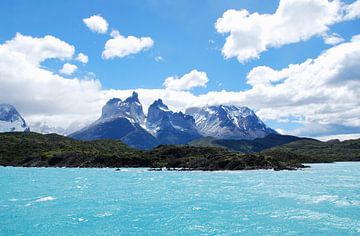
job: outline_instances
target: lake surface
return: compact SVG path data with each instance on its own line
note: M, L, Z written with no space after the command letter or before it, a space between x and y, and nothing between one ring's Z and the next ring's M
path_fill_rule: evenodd
M112 169L72 169L50 168L24 168L0 167L0 235L360 235L360 163L315 164L311 168L298 171L242 171L196 172L151 172L140 169L127 169L118 173Z

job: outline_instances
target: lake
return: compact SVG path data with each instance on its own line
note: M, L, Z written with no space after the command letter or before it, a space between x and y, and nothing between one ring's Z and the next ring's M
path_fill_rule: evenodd
M310 168L297 171L282 171L260 170L251 171L185 172L166 171L152 172L141 169L123 169L119 172L112 169L19 168L13 167L0 167L0 235L360 235L360 163L348 163L314 164Z

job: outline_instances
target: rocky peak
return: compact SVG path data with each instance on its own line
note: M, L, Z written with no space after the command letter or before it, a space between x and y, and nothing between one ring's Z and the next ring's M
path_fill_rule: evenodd
M146 126L149 131L150 132L159 139L161 143L186 143L192 139L200 137L196 129L195 124L195 120L190 116L186 115L181 112L173 112L163 103L161 99L159 99L149 106L147 119Z
M130 122L135 123L144 124L145 120L145 116L143 111L142 106L138 98L138 94L134 91L131 96L126 99L123 102L122 100L118 98L114 98L110 99L102 109L102 113L101 120L106 119L120 118L119 117L127 118Z
M132 95L130 97L126 98L127 99L123 102L128 103L139 103L140 105L140 102L138 98L138 93L135 91L133 91Z
M169 110L169 108L165 105L161 99L158 99L151 104L148 109L147 119L147 123L149 127L152 126L159 124L164 117L167 117L173 113L173 112Z

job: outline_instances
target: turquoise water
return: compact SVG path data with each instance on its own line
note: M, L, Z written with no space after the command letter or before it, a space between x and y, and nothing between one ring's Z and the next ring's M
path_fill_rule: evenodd
M360 163L337 163L335 164L317 164L308 169L297 171L269 171L197 172L151 172L143 170L129 169L123 172L116 172L112 169L71 169L49 168L22 168L0 167L0 235L360 235Z

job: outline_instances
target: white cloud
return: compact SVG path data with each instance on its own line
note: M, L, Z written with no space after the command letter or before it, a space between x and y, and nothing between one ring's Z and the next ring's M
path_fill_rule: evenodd
M33 37L29 36L25 36L19 33L17 33L14 39L5 42L6 47L3 49L17 54L23 56L25 60L32 64L38 64L42 62L47 59L61 59L59 60L71 59L73 55L75 50L74 46L60 40L50 35L40 38Z
M316 59L309 59L302 63L295 65L291 65L281 70L277 70L267 67L257 67L248 73L248 83L254 87L245 92L246 104L251 103L250 98L262 98L253 106L259 108L260 116L267 119L274 119L276 120L291 116L299 118L298 122L306 126L312 128L299 130L297 134L310 134L310 130L323 133L327 130L334 133L337 130L341 132L345 131L345 127L349 127L353 130L360 125L360 117L355 114L360 114L360 73L358 69L360 66L360 41L355 36L352 41L338 45L326 51ZM314 133L311 135L319 135L319 133Z
M107 41L105 45L104 51L102 53L102 57L105 59L109 59L117 57L122 57L120 58L127 56L131 54L136 54L144 50L148 50L149 49L153 46L154 42L150 37L144 37L138 38L134 36L130 36L126 37L122 36L118 31L114 30L111 34L112 38Z
M355 133L353 134L347 134L335 135L331 135L315 137L317 139L323 141L327 141L331 140L338 139L341 141L355 139L359 139L360 137L360 133Z
M345 6L344 9L344 20L350 20L355 18L359 18L360 14L360 0L356 0L351 4Z
M360 133L360 71L360 34L353 37L352 41L339 44L327 50L315 59L309 59L300 64L290 65L282 69L277 70L266 66L256 67L248 73L247 81L251 88L243 91L212 91L199 95L195 95L188 90L194 87L206 85L207 78L206 74L195 70L180 78L173 78L168 80L170 84L164 89L136 89L145 109L157 98L162 98L172 109L184 111L186 107L222 104L246 105L255 110L260 117L265 120L279 120L298 123L305 127L291 132L295 134L315 137L327 135L339 135L355 133ZM33 38L27 35L27 41L43 42L36 45L40 50L33 50L34 44L20 44L18 36L0 45L0 101L12 104L17 107L28 123L42 122L51 127L60 126L64 128L75 121L85 122L97 119L101 112L101 108L107 100L113 97L125 98L131 94L132 90L105 90L101 88L101 83L94 79L67 79L56 74L36 63L51 58L63 59L72 57L72 53L46 53L49 49L42 44L49 45L44 38ZM51 51L62 52L67 44L59 39L54 38L58 43L53 45ZM283 133L291 133L288 129Z
M289 44L307 40L314 36L319 36L324 34L329 30L329 26L344 20L350 20L360 15L359 4L359 0L350 5L346 5L339 0L330 1L326 0L280 0L279 6L274 14L270 14L250 13L246 10L228 10L224 12L222 17L218 19L215 25L217 32L224 34L229 34L221 51L226 58L236 57L239 62L245 62L249 60L259 58L261 53L271 48L278 47Z
M325 34L323 37L325 44L331 45L335 45L345 41L345 39L339 35L335 33L331 34L332 35Z
M88 56L82 53L79 53L77 57L76 56L76 60L84 64L88 63Z
M83 21L86 25L91 31L96 32L101 34L105 34L107 32L108 28L108 24L106 20L102 17L99 15L94 15L87 18L83 19Z
M200 72L196 70L193 70L187 74L184 75L180 78L175 77L177 76L173 76L166 78L163 85L168 89L173 90L180 90L178 91L185 90L189 90L195 87L205 87L208 81L208 78L206 73L204 72Z
M69 63L65 63L61 69L60 68L59 73L66 75L71 75L77 70L77 66Z
M71 58L74 51L74 47L52 36L47 36L39 38L17 34L14 38L0 45L0 101L12 104L21 112L29 123L40 121L52 126L61 126L65 127L75 120L86 120L92 117L95 119L100 108L103 102L100 81L93 80L66 79L48 70L38 63L51 58L60 59Z

